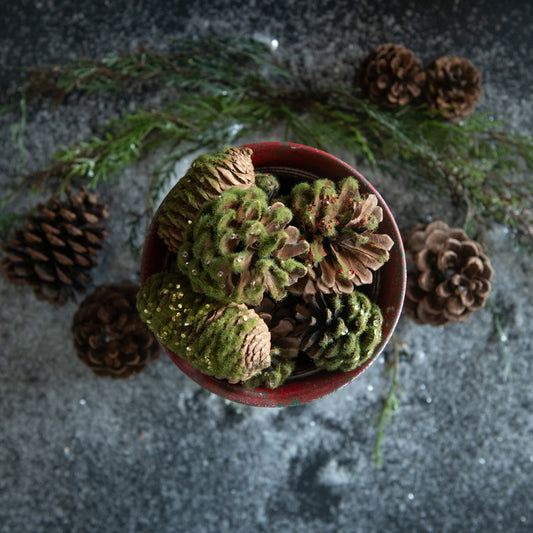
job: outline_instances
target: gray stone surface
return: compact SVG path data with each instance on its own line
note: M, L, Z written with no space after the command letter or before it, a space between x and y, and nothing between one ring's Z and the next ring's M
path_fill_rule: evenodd
M36 301L30 291L0 283L0 532L244 532L255 531L318 532L523 532L533 530L533 390L531 386L533 268L530 255L519 250L504 228L496 227L485 234L495 272L492 300L503 316L512 371L509 380L504 377L506 362L488 310L477 313L468 323L437 329L417 326L402 317L397 333L413 355L400 361L401 406L386 429L381 470L376 469L371 453L376 441L376 420L389 385L382 358L357 381L328 397L306 405L284 409L251 408L230 403L199 388L163 356L143 374L123 383L95 377L76 359L69 328L76 304L57 309ZM485 95L481 107L510 122L509 129L531 134L533 66L530 44L533 31L533 6L528 2L437 1L426 7L404 0L387 10L370 1L175 2L138 0L94 1L81 4L65 0L3 2L0 8L0 86L5 89L22 78L20 68L85 55L93 57L135 49L140 43L164 50L174 37L232 33L279 41L281 53L292 54L295 64L319 79L327 75L337 82L349 80L352 68L373 46L386 41L401 43L418 52L425 62L445 54L467 56L483 71ZM43 108L29 114L25 141L27 170L43 167L58 144L90 137L98 125L128 109L147 104L140 96L125 95L114 98L85 98L61 108ZM126 170L99 190L112 211L110 238L94 275L94 285L137 278L140 266L128 250L126 224L131 211L141 212L150 161ZM432 217L460 225L461 212L399 180L358 164L349 153L337 154L358 167L383 194L403 228ZM9 135L14 114L0 116L0 182L5 195L12 183L18 157ZM16 208L33 205L42 197L18 198Z

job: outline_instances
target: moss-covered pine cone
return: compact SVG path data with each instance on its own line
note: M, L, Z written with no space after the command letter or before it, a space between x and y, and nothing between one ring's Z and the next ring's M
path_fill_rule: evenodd
M220 197L204 204L195 223L188 228L185 241L179 250L177 258L180 271L188 277L194 291L208 296L222 303L243 303L254 306L260 303L266 290L276 301L286 296L286 289L307 272L305 266L297 258L308 251L308 244L300 238L299 231L289 224L292 218L292 212L280 202L268 206L265 193L257 187L251 187L246 190L234 187L223 192Z
M247 380L271 364L270 355L270 334L264 321L252 310L243 305L232 304L221 306L208 297L193 292L186 278L182 274L164 272L150 276L142 286L137 299L137 308L142 319L162 342L176 354L188 360L190 364L204 374L235 383Z
M251 158L252 150L244 147L225 148L221 153L202 154L193 162L190 168L172 190L159 212L157 220L158 224L158 233L171 251L176 252L183 241L188 225L194 221L199 210L205 201L218 197L222 191L234 186L246 188L255 184L255 174Z
M308 327L302 339L301 348L313 361L317 367L323 368L329 371L338 370L346 372L353 370L366 362L373 354L381 339L383 318L379 307L370 301L368 297L355 289L351 294L324 294L320 293L308 299L310 303L298 305L297 309L300 320L306 322Z
M311 245L306 257L307 273L295 284L290 287L290 291L298 294L333 293L350 293L355 287L373 282L373 272L380 268L389 258L389 251L394 243L388 235L376 233L383 218L383 210L378 204L377 197L372 194L362 197L359 193L358 181L349 176L337 185L329 180L318 180L312 183L300 183L291 190L291 207L294 214L293 222L300 230L303 236Z

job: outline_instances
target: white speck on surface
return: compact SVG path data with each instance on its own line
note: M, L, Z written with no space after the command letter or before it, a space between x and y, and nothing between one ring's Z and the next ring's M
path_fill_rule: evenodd
M486 460L483 458L479 458L479 461L478 459L479 464L483 465L486 464Z
M407 497L409 501L413 501L415 497L413 493L408 493Z
M279 41L276 39L272 39L271 44L272 51L273 50L277 50L279 46Z
M86 404L86 400L82 398L82 399L79 400L79 404L82 406L85 406Z

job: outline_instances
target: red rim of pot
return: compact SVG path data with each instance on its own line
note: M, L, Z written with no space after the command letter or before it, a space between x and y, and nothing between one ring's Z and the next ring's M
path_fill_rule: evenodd
M203 374L189 364L187 360L162 345L166 353L181 370L203 388L232 401L259 407L281 407L306 403L332 393L361 375L377 358L391 338L400 317L405 295L406 277L405 253L400 233L393 216L380 194L360 173L344 162L330 154L312 147L291 143L266 142L246 145L253 150L252 160L256 170L277 173L281 182L286 174L287 179L304 178L308 179L325 178L337 181L351 175L358 179L362 193L372 193L377 196L384 215L379 231L390 235L395 243L390 253L390 258L379 271L380 283L375 299L382 311L384 319L381 341L372 357L361 366L348 373L321 370L291 378L275 390L259 387L251 390ZM151 275L164 270L169 252L157 233L157 212L150 227L144 246L141 268L141 280L142 284Z

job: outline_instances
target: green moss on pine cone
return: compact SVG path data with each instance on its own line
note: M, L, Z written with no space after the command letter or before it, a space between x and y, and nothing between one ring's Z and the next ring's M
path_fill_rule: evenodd
M194 161L189 169L172 190L162 207L158 215L158 234L167 245L172 252L176 252L183 241L187 227L194 220L204 202L219 196L221 192L234 186L247 188L255 184L255 175L251 157L252 149L242 147L232 148L227 147L221 152L201 155Z
M291 208L294 214L294 223L311 246L305 260L308 268L307 275L301 278L290 290L296 294L335 293L351 293L356 286L372 283L373 277L372 272L380 268L389 258L389 252L393 245L393 241L388 235L375 233L383 217L383 210L378 204L378 198L373 194L360 196L358 183L355 178L349 177L337 184L329 180L318 180L312 183L300 183L291 190Z
M329 371L340 370L345 372L353 370L366 362L374 353L376 346L381 342L383 318L379 307L361 292L355 290L351 293L339 295L333 294L317 294L307 306L301 305L297 307L300 319L309 323L309 327L303 337L301 347L314 362L317 367L323 368Z
M187 280L181 274L163 272L152 276L143 284L137 298L137 308L142 319L164 345L183 358L204 374L235 383L248 380L261 370L270 365L270 334L264 321L252 310L243 305L231 304L222 307L208 297L193 292Z
M243 303L254 306L260 303L267 290L276 301L286 296L286 289L306 273L306 267L296 258L307 252L308 244L300 238L298 230L289 224L292 218L292 212L280 202L268 206L265 193L257 187L251 187L245 190L235 187L221 193L220 197L204 204L195 223L188 228L185 241L178 251L177 260L179 270L188 277L194 291L204 294L222 303Z

